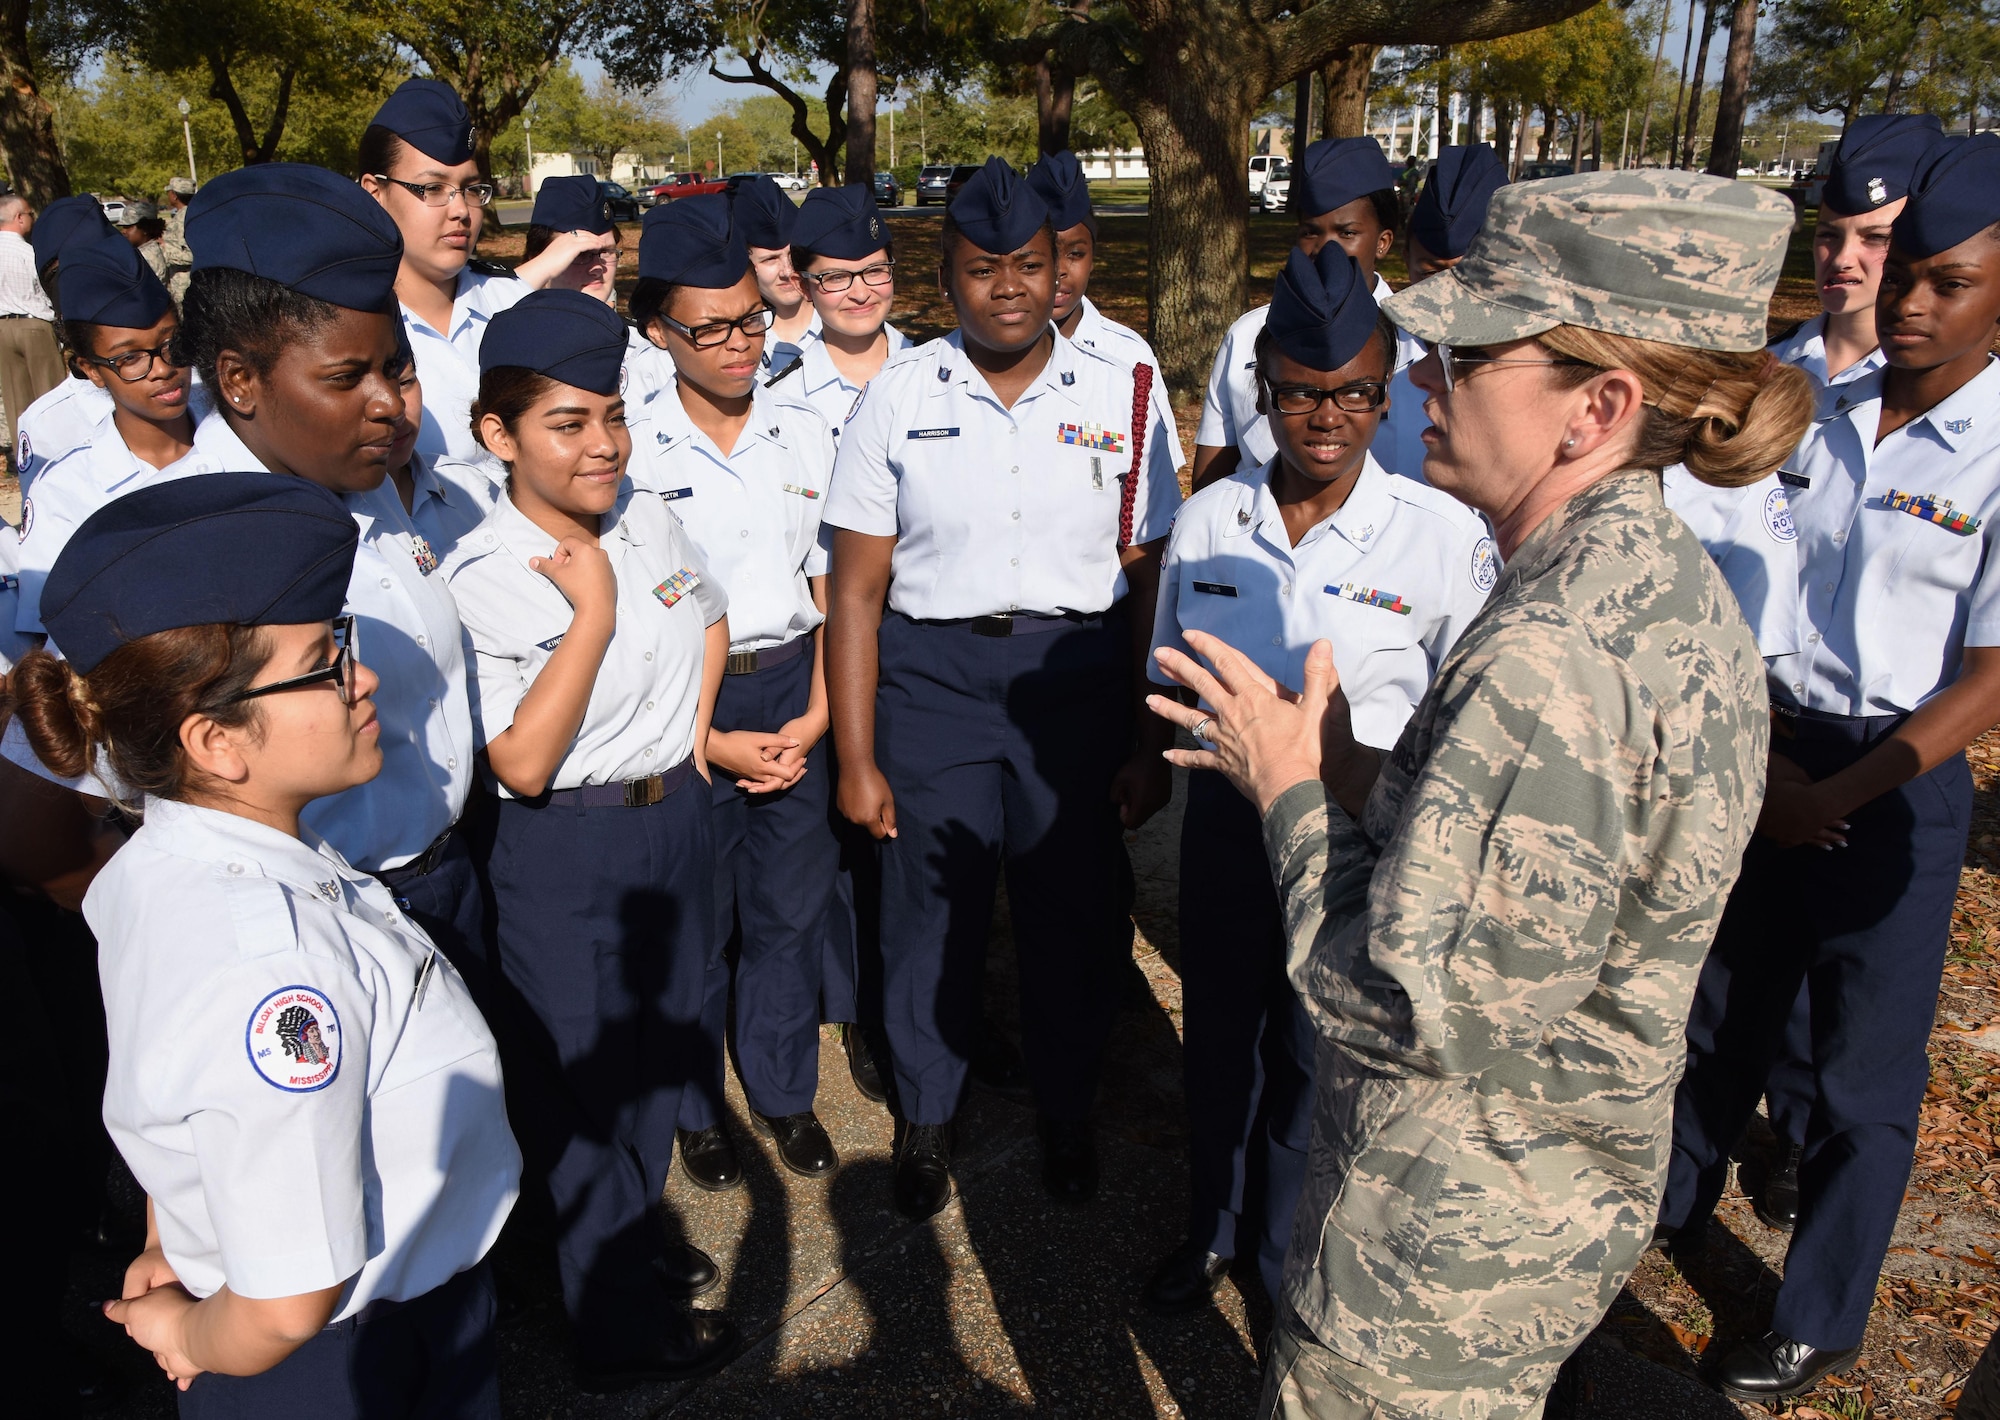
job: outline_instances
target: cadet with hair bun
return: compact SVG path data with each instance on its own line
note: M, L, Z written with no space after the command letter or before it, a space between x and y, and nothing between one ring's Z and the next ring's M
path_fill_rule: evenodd
M507 1124L496 1045L460 977L381 886L303 825L307 804L367 782L382 768L375 674L360 662L346 600L358 529L339 499L301 479L224 472L129 493L84 520L44 586L43 619L70 659L36 651L15 668L8 705L40 758L61 774L80 775L101 756L144 821L91 886L83 908L98 941L112 1054L103 1117L147 1199L147 1244L104 1309L180 1386L180 1414L191 1419L290 1412L304 1395L329 1413L498 1418L496 1306L485 1259L516 1197L521 1159Z

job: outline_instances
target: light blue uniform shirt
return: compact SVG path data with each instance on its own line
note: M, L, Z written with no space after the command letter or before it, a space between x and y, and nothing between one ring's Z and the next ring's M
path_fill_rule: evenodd
M227 1286L246 1298L281 1298L354 1280L333 1319L352 1318L375 1301L412 1300L483 1259L517 1198L521 1158L507 1123L497 1046L459 975L381 886L307 831L306 842L223 811L153 798L140 828L91 884L83 911L96 937L111 1053L102 1115L116 1146L152 1202L164 1254L182 1283L198 1298Z
M823 340L815 340L804 350L798 369L774 377L768 388L773 396L810 405L827 421L833 437L838 441L847 420L857 411L864 387L851 384L835 365ZM885 364L910 346L910 341L891 325L883 326L888 342Z
M821 339L824 327L823 319L816 308L812 308L808 323L796 340L780 339L774 329L767 334L763 352L760 357L760 377L767 378L783 370Z
M1264 327L1269 307L1265 304L1245 314L1233 322L1217 354L1205 392L1196 441L1198 445L1216 447L1238 446L1243 466L1262 465L1276 456L1277 444L1269 429L1268 416L1257 413L1256 342ZM1424 344L1413 336L1399 330L1395 370L1402 370L1425 354ZM1372 291L1379 305L1395 292L1378 273Z
M486 275L467 268L459 274L448 333L441 333L405 306L401 308L423 392L423 419L417 447L421 453L477 459L482 451L470 430L470 411L478 396L480 344L492 317L514 305L532 289L517 278Z
M1777 358L1809 375L1821 392L1819 413L1823 416L1831 412L1839 387L1884 368L1886 360L1879 346L1835 376L1828 374L1824 338L1826 318L1823 314L1801 324L1798 328L1768 347Z
M1183 467L1185 455L1180 443L1169 391L1157 357L1149 342L1135 330L1105 316L1086 295L1081 299L1082 313L1071 338L1074 343L1103 353L1128 365L1146 364L1152 371L1151 396L1157 412L1173 435L1172 442L1175 468Z
M842 437L824 522L864 534L896 537L887 607L910 618L952 620L1007 613L1102 613L1126 590L1119 549L1166 537L1181 499L1169 429L1149 403L1138 409L1143 428L1134 429L1135 384L1129 366L1055 335L1050 360L1009 410L965 355L956 332L895 356L876 374ZM1130 491L1130 537L1121 535L1122 503Z
M16 630L16 624L20 594L19 557L20 546L18 537L9 536L6 528L0 526L0 676L9 673L22 656L38 644L33 638Z
M115 407L109 392L89 380L73 374L40 396L18 417L9 412L14 424L17 470L22 493L28 493L42 469L61 456L93 442L110 422Z
M456 607L440 570L441 558L403 508L392 483L386 480L376 489L344 498L361 534L344 610L356 616L361 661L381 676L374 699L380 719L384 768L375 779L309 805L303 820L336 847L348 861L369 872L398 867L422 853L461 813L470 790L475 751L461 633ZM162 473L164 477L265 469L219 413L199 424L192 452Z
M2000 566L1993 553L2000 510L2000 365L1990 360L1981 373L1919 418L1876 443L1884 374L1877 372L1842 387L1833 415L1816 423L1789 467L1805 482L1791 490L1791 508L1799 533L1804 632L1799 650L1770 663L1774 693L1807 708L1843 715L1879 715L1913 711L1958 678L1964 646L2000 645Z
M692 752L702 680L706 629L724 616L729 600L663 499L626 481L599 537L617 578L616 624L596 676L581 725L547 787L558 790L641 779L674 767ZM473 711L482 747L511 726L520 703L572 625L573 609L561 591L528 561L553 555L558 542L521 513L504 493L492 513L452 554L444 568L460 609L475 677ZM514 797L495 780L497 792Z
M732 650L771 650L815 629L825 618L812 601L808 578L825 575L828 559L818 536L834 454L833 436L818 411L802 403L779 400L755 384L750 417L728 455L687 416L676 383L653 393L628 416L634 451L629 473L635 485L662 497L681 522L728 599Z
M445 558L463 537L479 525L497 503L504 486L505 468L487 455L476 461L429 457L418 453L412 460L414 492L409 516L438 559Z
M44 629L38 612L42 588L56 559L81 523L110 501L164 480L166 474L132 454L108 413L93 440L43 463L31 494L23 498L19 542L21 594L13 626L21 632L41 634Z
M1163 571L1153 642L1193 655L1184 633L1199 629L1235 647L1281 684L1301 688L1306 656L1316 640L1329 640L1358 741L1380 749L1392 749L1441 660L1486 601L1500 571L1497 550L1479 516L1442 492L1390 475L1369 457L1344 504L1293 544L1269 485L1275 463L1237 472L1191 496L1176 520ZM1171 683L1155 663L1150 665L1152 680Z

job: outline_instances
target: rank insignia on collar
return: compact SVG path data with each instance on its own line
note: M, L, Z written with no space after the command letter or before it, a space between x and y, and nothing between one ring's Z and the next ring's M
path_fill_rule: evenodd
M1239 509L1236 513L1236 519L1239 527L1246 527L1250 524L1251 520L1250 514L1245 510Z
M951 376L951 371L950 367L940 366L937 372L937 377L940 383L948 383Z
M1061 373L1061 384L1066 387L1073 386L1077 380L1073 371L1065 371Z
M341 900L337 881L326 881L316 884L318 892L327 900L332 903L337 903Z
M440 563L429 542L420 534L413 534L412 542L414 558L419 571L426 576L434 572Z
M1945 431L1954 435L1961 435L1970 431L1975 421L1970 417L1961 419L1945 421L1943 425Z

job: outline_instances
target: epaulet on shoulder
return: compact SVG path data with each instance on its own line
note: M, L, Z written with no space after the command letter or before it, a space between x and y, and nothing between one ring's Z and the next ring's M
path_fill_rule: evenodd
M488 258L473 257L468 260L467 267L478 275L513 278L516 274L513 269L500 262Z
M1449 494L1418 480L1385 471L1390 494L1399 501L1439 516L1449 522L1469 528L1476 526L1483 528L1485 524L1478 513Z
M1095 347L1071 341L1071 346L1080 356L1102 362L1130 376L1140 361L1136 359L1128 359Z
M791 375L800 370L803 364L804 357L801 353L783 368L764 382L764 388L769 389L774 387Z
M938 337L928 341L906 345L903 349L888 356L878 375L900 367L914 363L931 355L943 346L943 337Z

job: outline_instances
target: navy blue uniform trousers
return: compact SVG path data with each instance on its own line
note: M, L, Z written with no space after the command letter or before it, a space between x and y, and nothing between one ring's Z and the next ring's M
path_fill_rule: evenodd
M1726 1182L1729 1155L1756 1107L1803 981L1809 998L1813 1092L1800 1171L1800 1211L1770 1325L1793 1340L1840 1350L1860 1342L1913 1160L1919 1108L1928 1078L1928 1046L1971 811L1972 779L1962 754L1853 813L1847 849L1783 848L1754 838L1699 981L1688 1029L1689 1059L1675 1105L1673 1150L1661 1221L1674 1229L1705 1223ZM1776 717L1774 747L1819 780L1851 764L1894 729L1901 717L1825 717Z
M715 770L712 796L717 918L706 982L702 1022L715 1068L690 1083L681 1105L681 1128L709 1128L721 1118L732 973L724 949L740 928L740 945L734 973L736 1063L750 1107L769 1118L812 1110L817 1084L820 977L825 924L840 849L828 821L831 793L825 738L807 756L807 773L792 789L750 795L725 771ZM770 669L724 677L714 715L714 729L774 731L807 711L814 662L810 649Z
M316 1420L499 1420L497 1308L489 1267L482 1262L417 1298L370 1305L358 1315L327 1327L270 1370L248 1378L210 1373L199 1376L177 1397L181 1420L269 1420L273 1417L312 1416Z
M1811 1106L1813 1089L1811 1053L1810 993L1803 984L1785 1024L1783 1044L1766 1085L1766 1099L1772 1130L1781 1143L1803 1146Z
M1004 860L1018 961L1024 1053L1038 1108L1054 1119L1087 1118L1115 1008L1118 821L1108 791L1130 745L1130 638L1122 605L1086 622L1032 621L1007 638L979 635L966 624L921 624L891 613L882 622L875 753L894 796L898 836L881 844L884 1017L901 1110L912 1124L946 1123L957 1110L981 1027L984 961L999 872Z
M588 1366L608 1366L640 1355L661 1336L671 1304L654 1264L662 1253L662 1232L655 1210L668 1174L683 1088L716 1068L700 1023L714 923L714 858L708 785L692 773L674 792L652 807L588 807L541 801L502 800L490 866L498 919L498 961L513 1004L511 1033L528 1079L508 1082L521 1114L513 1121L532 1168L546 1179L556 1222L558 1264L579 1357Z
M1192 771L1182 832L1179 913L1182 957L1184 1090L1190 1119L1190 1240L1223 1257L1239 1254L1238 1222L1248 1210L1261 1219L1256 1258L1269 1295L1276 1299L1309 1149L1314 1077L1314 1032L1287 975L1284 924L1256 808L1214 770Z
M458 971L482 1011L490 1017L495 1013L492 949L483 890L463 830L454 828L438 861L428 873L418 873L408 866L375 874L390 891L398 906L411 916Z

